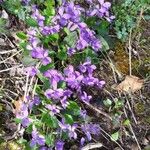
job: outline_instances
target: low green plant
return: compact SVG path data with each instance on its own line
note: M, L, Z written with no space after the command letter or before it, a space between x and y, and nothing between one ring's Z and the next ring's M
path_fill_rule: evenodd
M81 107L81 103L89 103L92 98L92 96L88 94L88 89L93 86L95 89L102 89L105 83L105 81L97 79L94 75L95 65L98 61L98 53L104 46L101 44L106 40L100 38L100 27L99 22L104 22L103 27L105 30L114 17L110 15L109 10L111 5L109 2L99 1L92 3L86 2L88 7L86 9L81 6L77 5L75 1L56 1L52 0L38 1L34 1L23 0L27 4L22 6L22 1L16 0L3 1L3 8L7 9L10 13L17 15L20 19L24 20L27 25L27 32L20 32L16 35L21 39L20 48L23 52L22 61L26 68L24 71L29 81L37 80L36 84L26 89L23 100L14 102L16 108L14 112L16 117L14 120L21 125L24 130L24 135L28 135L30 138L21 138L18 142L25 146L26 150L30 149L35 150L42 149L46 150L54 148L57 150L63 150L65 146L65 142L79 140L78 144L82 147L87 142L92 140L92 135L98 135L100 132L99 124L89 122L88 117L85 110ZM98 25L93 28L90 25L88 18L95 18L96 16ZM105 41L105 46L108 50L108 46ZM92 21L92 25L97 22ZM11 6L11 1L14 4Z
M113 7L113 13L115 14L116 20L114 22L115 27L114 28L116 32L118 39L120 39L125 42L128 38L130 33L130 31L135 29L137 25L137 23L140 17L140 12L142 8L143 10L143 15L144 13L144 12L149 11L150 7L149 6L149 0L124 0L117 2Z
M3 34L9 33L8 32L6 28L6 21L7 23L6 19L2 18L0 18L0 35Z

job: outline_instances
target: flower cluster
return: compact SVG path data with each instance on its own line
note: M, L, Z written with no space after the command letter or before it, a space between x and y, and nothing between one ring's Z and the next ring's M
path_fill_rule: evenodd
M94 124L90 123L89 124L85 124L81 125L81 128L82 130L85 134L88 141L91 141L92 137L91 135L99 135L100 133L100 126L98 124ZM82 137L80 143L81 141L81 145L83 145L86 140L84 137Z
M31 0L20 0L20 1L22 4L23 5L28 5ZM4 2L6 0L0 0L0 3Z
M88 102L91 100L92 96L87 94L83 89L83 87L88 86L96 87L101 88L104 86L105 82L101 81L97 78L93 77L93 73L96 68L96 66L91 64L91 60L88 58L83 64L79 65L76 69L71 65L69 65L65 68L64 69L62 73L59 71L55 69L50 69L43 73L43 76L49 79L50 84L50 88L45 91L45 93L44 93L48 100L52 100L52 104L45 104L43 105L45 109L49 112L50 116L56 116L60 114L68 108L69 102L68 100L71 98L77 98L84 102ZM41 101L38 96L35 96L32 100L31 97L27 97L28 103L28 108L27 105L23 103L19 115L17 113L16 117L22 120L21 123L23 127L28 127L33 121L34 120L29 117L28 109L31 110L35 106L36 106L40 105ZM76 129L80 127L80 124L76 124L76 123L71 125L66 123L64 118L63 117L61 122L60 120L58 124L59 125L58 132L60 134L63 132L68 134L69 139L77 139L77 134ZM89 124L85 123L87 124L81 125L82 132L83 131L87 138L82 137L81 140L81 145L83 145L85 141L89 141L93 139L91 135L97 135L99 132L99 125L95 125ZM38 145L40 146L45 145L44 141L45 141L44 137L38 133L35 128L32 132L32 138L30 146ZM80 112L80 117L84 119L86 118L86 113L84 110ZM63 82L66 85L65 88L61 88L60 89L59 84ZM34 72L33 67L31 70L27 69L30 72L33 70L33 73L27 73L32 75L35 71ZM57 148L60 143L56 143L55 148L56 146ZM62 143L61 148L63 145ZM61 105L58 104L61 103Z
M39 89L42 90L33 97L27 96L26 98L26 102L23 102L20 107L20 111L16 113L16 118L20 119L23 127L28 129L29 127L32 128L32 132L29 133L33 136L30 142L30 147L37 147L42 150L49 150L55 147L56 150L64 150L65 141L64 134L71 140L75 140L80 137L78 135L78 130L81 130L84 135L80 140L82 147L86 141L92 141L92 135L96 135L100 133L100 129L99 125L90 123L90 124L85 121L87 117L86 111L81 109L78 105L76 101L81 100L79 101L89 103L92 98L88 93L86 89L92 87L94 87L98 89L102 89L106 82L95 77L94 76L94 71L96 70L96 66L92 64L91 58L87 57L85 62L80 62L80 64L75 66L66 62L61 66L55 66L55 63L60 62L57 56L51 56L49 46L45 46L42 38L48 38L56 33L60 34L63 29L66 28L71 32L75 30L78 34L78 38L75 45L72 47L67 45L58 45L59 48L64 47L68 50L67 53L69 56L88 47L90 47L96 52L100 50L101 46L101 42L96 36L95 32L91 30L88 26L83 20L83 14L87 14L89 16L97 16L100 18L106 18L108 21L110 18L109 13L110 3L98 0L95 6L93 0L86 0L89 5L88 11L71 1L67 1L63 0L61 4L56 10L56 15L52 18L51 23L47 25L47 18L50 16L44 16L35 5L31 7L33 11L32 18L36 20L39 26L33 27L28 30L27 35L28 36L26 50L28 50L30 54L33 59L37 60L40 67L45 67L43 72L36 66L30 66L25 69L25 74L32 78L41 76L47 82L48 86L46 89ZM50 136L54 137L53 143L47 141L47 137L50 133L48 132L52 132ZM49 67L52 63L55 67ZM44 130L45 125L47 130ZM50 41L46 44L49 45ZM55 50L56 54L57 55L57 50ZM57 59L57 62L54 61Z
M31 31L28 31L29 43L31 44L27 46L27 49L31 51L31 54L32 58L40 60L43 65L47 65L47 64L51 63L52 60L51 59L48 55L48 50L44 49L43 46L40 46L40 40L36 37L37 31L33 29L29 30ZM43 23L41 19L40 25L41 24Z
M98 2L97 2L93 0L86 0L88 3L90 8L89 9L87 12L87 15L91 17L94 16L96 16L100 18L104 18L108 20L110 22L116 17L111 15L110 16L109 10L111 6L111 3L109 2L104 2L104 0L98 0Z
M23 0L21 1L22 5L28 5L31 0Z
M44 136L40 135L37 131L36 128L33 128L32 135L32 139L30 145L32 147L33 147L37 144L41 146L45 145L45 140Z
M50 26L44 26L44 22L45 18L39 13L38 9L34 7L33 12L34 10L33 17L35 19L36 19L40 27L40 30L43 35L51 35L55 33L59 33L64 27L68 28L71 32L76 30L79 34L79 38L74 47L68 47L68 55L71 55L78 51L82 50L89 46L95 51L99 51L101 47L101 43L99 39L97 38L96 37L94 31L90 30L86 24L82 21L82 17L85 12L91 16L97 15L102 18L103 17L107 19L108 20L112 20L113 18L113 16L109 17L109 13L110 3L106 2L105 3L101 1L100 1L98 5L95 6L98 8L93 8L94 4L89 8L89 11L86 10L78 5L75 5L74 2L70 2L64 1L58 9L57 12L56 16L53 17L52 22ZM95 10L90 10L93 9Z
M46 77L49 79L51 85L51 89L46 90L45 94L47 98L56 100L60 100L62 104L62 106L66 106L66 103L67 99L74 95L73 97L77 96L77 97L83 101L89 102L92 97L93 96L87 95L87 94L84 90L83 92L83 87L88 86L96 87L101 88L104 86L105 82L106 81L101 81L97 78L93 77L93 72L96 68L96 66L91 64L91 60L87 58L86 62L80 65L78 71L71 65L70 65L64 69L63 74L62 74L56 70L52 69L45 72L44 75ZM66 89L58 88L58 84L61 82L65 82L66 84Z

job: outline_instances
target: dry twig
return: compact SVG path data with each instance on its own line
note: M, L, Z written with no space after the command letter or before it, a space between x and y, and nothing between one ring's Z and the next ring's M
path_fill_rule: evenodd
M101 148L103 145L100 143L91 143L81 148L81 150L90 150L96 148Z
M138 141L135 134L131 124L129 124L130 129L137 144L139 150L142 150ZM127 119L128 119L128 117L125 107L124 109L124 113Z
M111 116L110 116L106 113L102 111L101 110L96 108L89 103L85 102L83 103L85 104L90 108L95 111L99 114L100 114L106 117L111 120L112 120Z

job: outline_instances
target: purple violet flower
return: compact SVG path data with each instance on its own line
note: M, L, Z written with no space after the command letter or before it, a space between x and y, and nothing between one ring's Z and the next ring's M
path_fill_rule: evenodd
M86 119L87 115L87 111L85 110L81 110L80 112L80 116L84 119Z
M84 48L88 47L89 43L88 45L88 42L81 37L80 37L77 43L76 48L79 50L86 49Z
M60 113L60 107L59 107L55 105L51 105L49 104L45 106L46 108L50 110L52 115L54 115Z
M28 112L28 108L26 104L24 103L22 103L20 107L19 111L16 112L16 118L21 119L27 118L29 113Z
M50 35L56 33L58 33L59 32L61 28L60 25L56 25L54 26L50 27L52 26L48 27L50 26L45 26L42 28L41 29L42 34L45 35Z
M57 87L58 82L65 80L64 79L63 75L58 71L54 69L53 69L46 71L44 74L45 78L46 77L50 80L52 87L54 90L58 88Z
M42 48L38 47L35 48L37 49L33 49L31 54L33 58L38 58L39 59L43 58L44 54L44 50Z
M79 68L82 73L85 73L87 71L90 76L96 68L96 66L91 64L91 59L89 58L87 58L86 62L79 66Z
M92 4L93 2L93 0L86 0L87 3Z
M75 131L77 127L77 124L76 124L71 125L73 126L69 125L68 130L68 134L70 139L75 138L73 139L77 139L77 133Z
M65 109L68 105L69 103L67 101L67 96L64 96L60 101L63 108Z
M45 95L46 97L50 99L59 100L63 97L64 93L64 90L60 88L55 90L50 89L46 90Z
M86 85L93 86L98 84L99 80L96 78L92 76L87 76L83 78L82 83L84 83Z
M64 144L66 144L62 141L60 140L56 142L55 146L55 150L63 150Z
M100 80L102 81L97 82L97 86L100 88L103 88L106 83L104 80Z
M99 124L88 123L90 124L86 123L88 124L81 125L81 128L83 132L84 132L86 136L89 141L92 139L91 134L95 135L99 135L100 133L100 128Z
M60 123L59 121L59 125L62 131L67 132L68 132L68 135L71 140L72 138L77 139L77 133L75 131L78 126L77 124L69 125L70 124L65 124L64 118Z
M27 4L31 1L29 0L23 0L21 1L22 5L29 5Z
M29 118L25 118L21 120L23 121L21 123L23 127L28 127L31 122Z
M30 143L30 146L33 147L37 144L41 146L45 145L45 140L44 136L39 134L36 129L33 129L32 134L32 139Z
M89 102L92 98L92 96L91 95L87 95L87 94L84 90L83 93L80 97L81 100L87 102Z
M52 61L50 57L48 57L48 51L43 49L42 47L37 47L33 49L31 53L32 57L38 59L40 59L41 60L43 65L47 65L48 64L52 62L50 61Z
M74 48L68 48L67 54L70 56L74 54L76 51Z
M71 76L74 72L74 67L71 65L67 65L69 66L65 68L64 71L64 75L69 76Z
M0 0L0 3L4 2L4 0Z
M39 26L42 27L44 26L44 23L45 17L41 15L38 9L34 7L32 17L37 21Z
M73 31L77 29L78 29L79 25L78 27L78 24L72 22L68 22L67 28L71 31Z
M34 96L34 98L30 101L29 106L30 111L34 105L37 106L41 103L39 102L41 102L39 97L38 96ZM29 99L30 99L30 98L29 97Z
M47 65L52 62L51 58L50 57L46 57L42 59L42 63L43 65Z
M81 82L83 78L83 75L78 72L79 71L74 71L73 73L73 69L74 70L72 66L71 65L67 67L64 71L65 75L66 75L66 79L65 80L67 84L70 88L75 89L79 91L81 88ZM68 75L67 73L68 71Z
M111 6L111 3L110 2L106 2L103 0L98 0L98 3L94 1L90 0L86 0L88 4L89 2L90 6L89 10L86 11L86 14L89 16L96 16L100 18L106 18L106 21L107 19L110 23L114 18L114 16L110 16L109 14L109 10Z
M37 68L36 68L32 66L33 67L29 67L25 68L25 74L31 76L31 77L35 76L38 72Z
M81 147L82 146L83 146L85 142L85 138L83 136L80 140Z
M62 131L66 132L68 130L69 126L68 124L65 124L65 120L63 118L62 121L58 123L60 128L61 128Z
M31 50L32 50L36 48L39 42L40 42L38 38L34 37L29 37L29 41L32 47L33 48L28 49Z
M48 148L44 146L43 146L38 149L40 150L47 150Z
M38 106L40 103L40 98L38 96L34 96L33 100L34 104L34 105Z
M37 31L34 29L30 29L27 33L29 37L36 37Z

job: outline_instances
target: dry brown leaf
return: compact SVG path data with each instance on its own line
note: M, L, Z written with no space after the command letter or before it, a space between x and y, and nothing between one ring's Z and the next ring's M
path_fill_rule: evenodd
M24 101L24 97L23 96L21 97L16 101L14 101L15 108L13 112L15 113L13 114L16 114L20 111L22 104Z
M125 80L120 83L116 88L116 90L120 91L121 92L125 91L126 92L136 92L136 91L141 89L143 85L144 81L144 80L139 78L135 76L131 76L127 75L125 78Z

